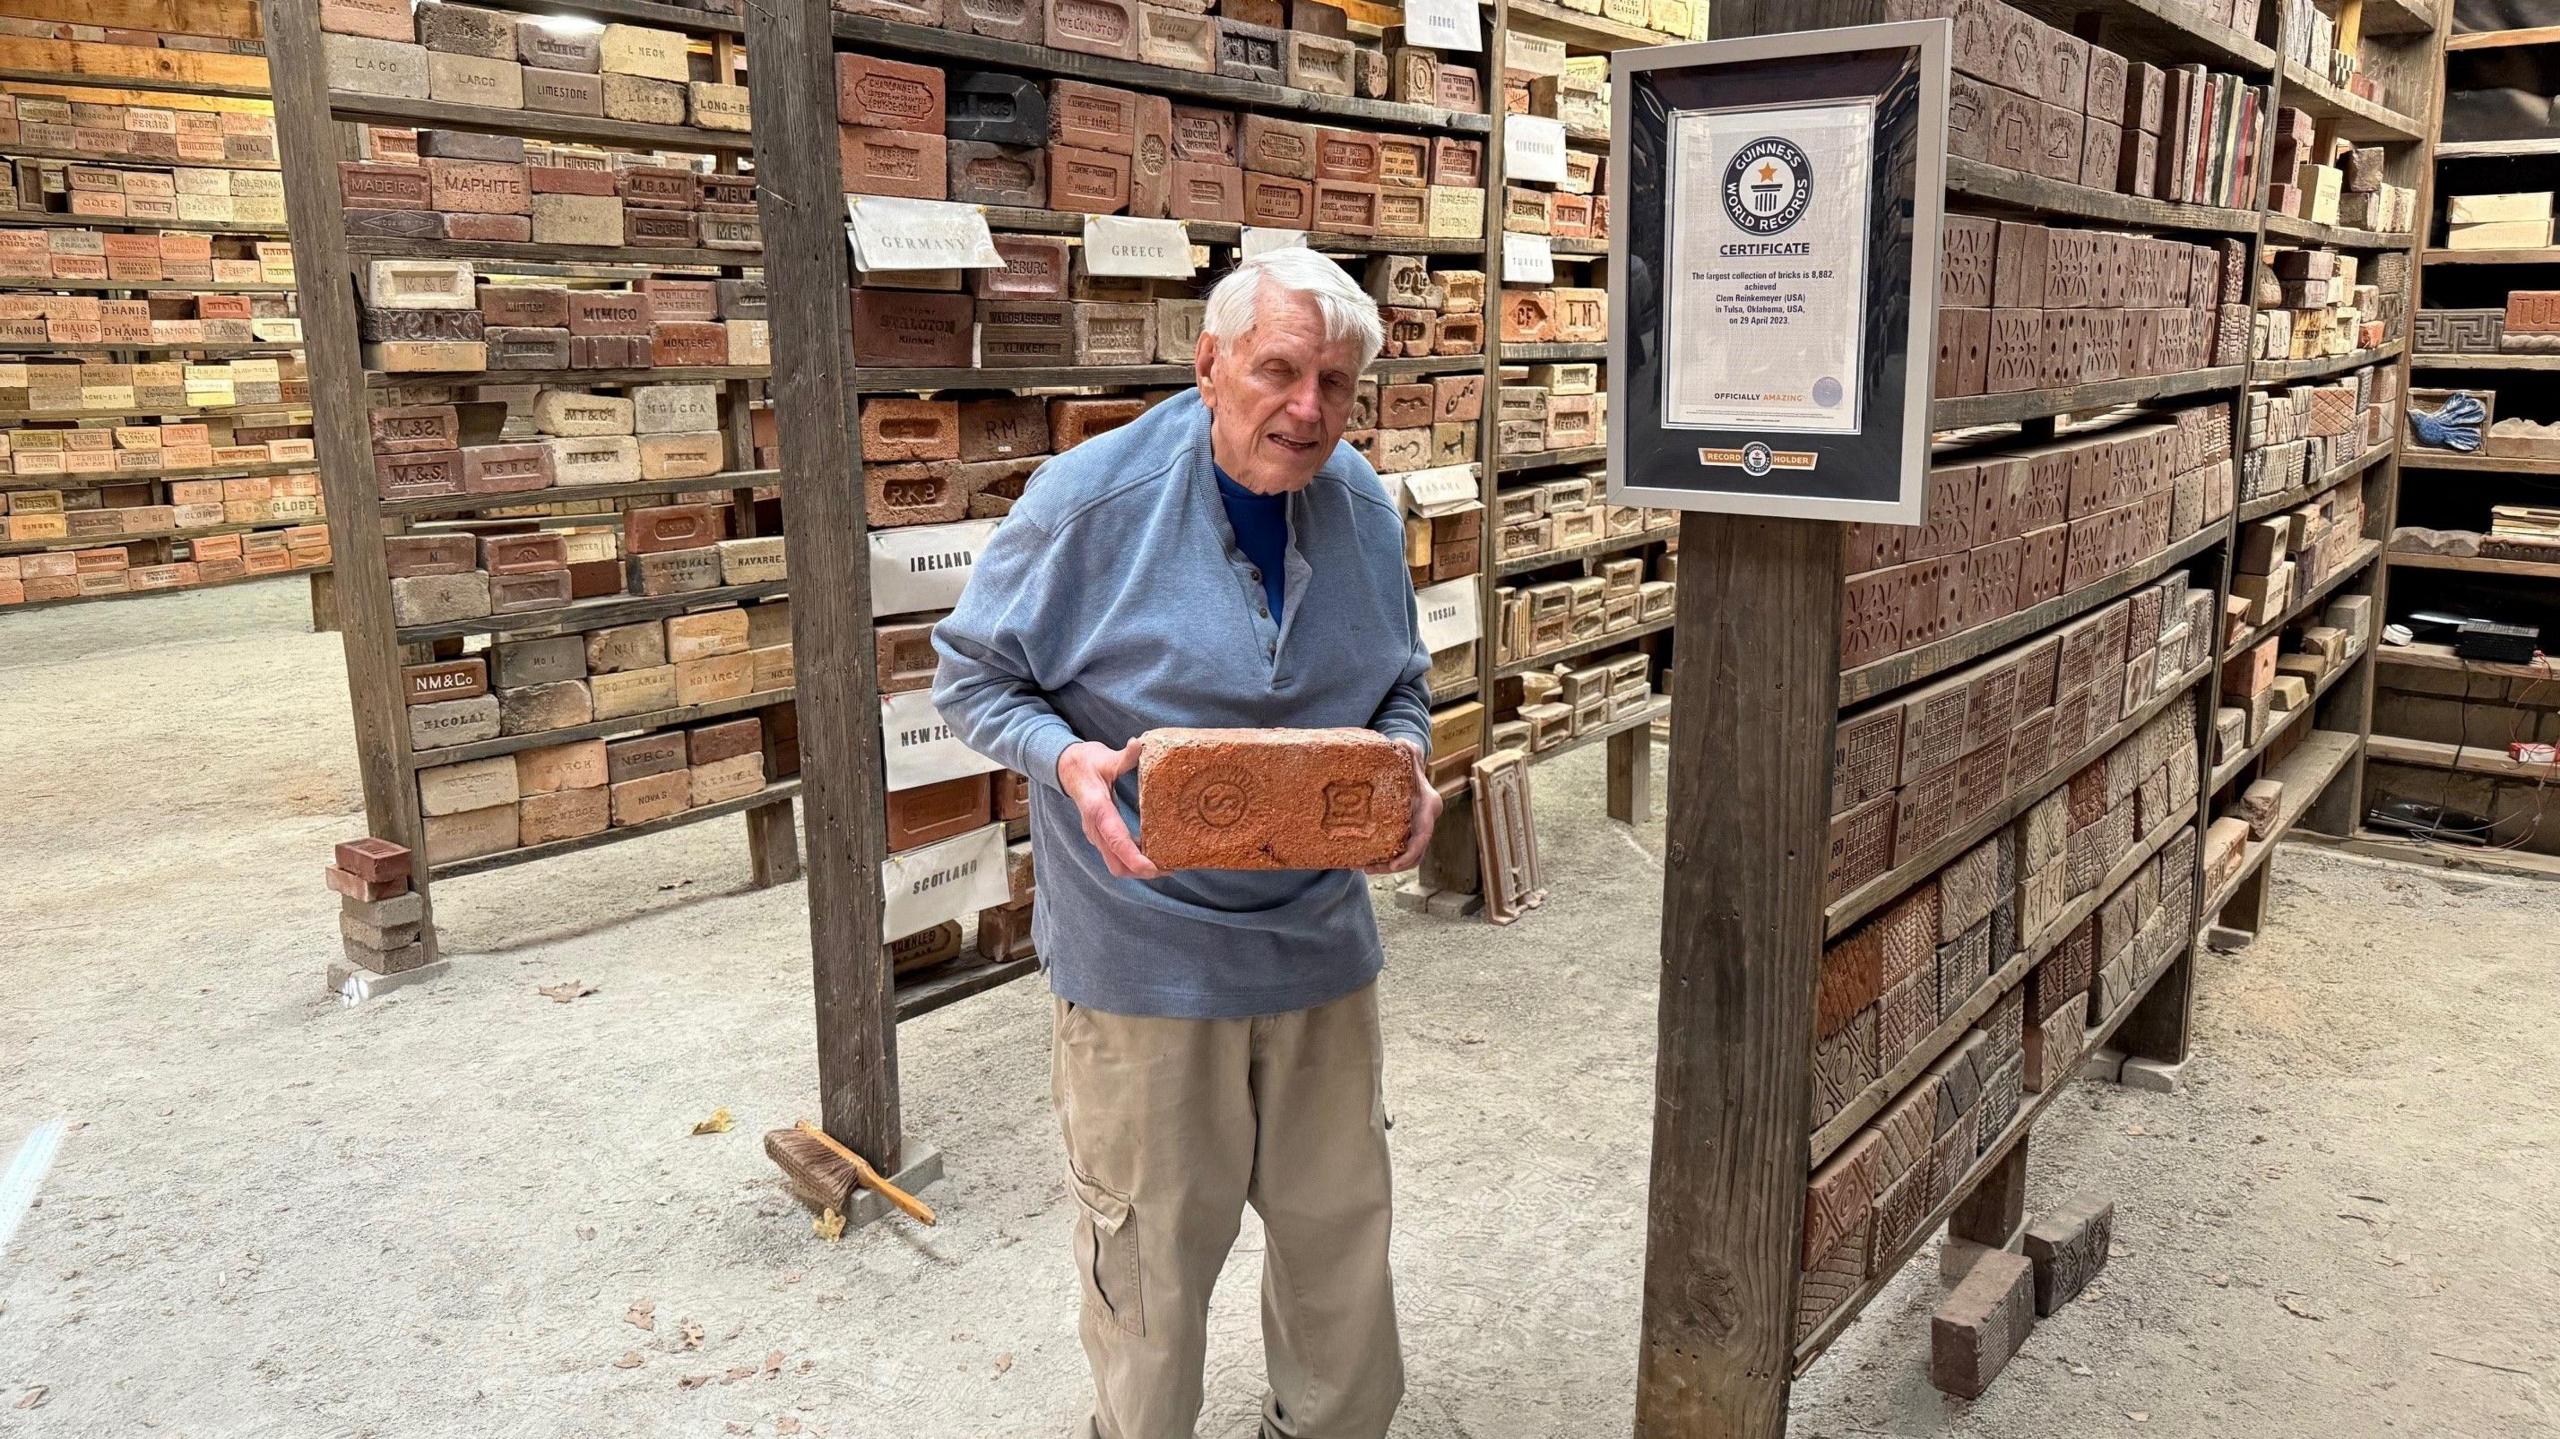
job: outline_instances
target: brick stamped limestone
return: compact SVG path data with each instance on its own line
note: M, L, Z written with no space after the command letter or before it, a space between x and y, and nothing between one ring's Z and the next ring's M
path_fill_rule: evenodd
M1372 731L1346 728L1289 730L1168 728L1145 734L1139 772L1141 848L1163 869L1358 869L1390 861L1402 851L1409 833L1414 781L1412 761L1406 748Z

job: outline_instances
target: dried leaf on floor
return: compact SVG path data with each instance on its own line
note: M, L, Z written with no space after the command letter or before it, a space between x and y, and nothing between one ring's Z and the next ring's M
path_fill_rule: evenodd
M706 1373L679 1377L678 1386L681 1392L697 1389L709 1383L712 1376Z
M783 1351L776 1350L768 1352L762 1370L767 1378L778 1376L786 1357Z
M752 1433L752 1425L744 1422L735 1420L725 1422L724 1433L741 1435Z
M2227 1288L2231 1282L2231 1276L2226 1273L2218 1273L2210 1276L2209 1282L2216 1287Z
M704 1336L702 1328L698 1322L690 1319L686 1319L680 1322L680 1349L687 1351L697 1350L701 1348Z
M699 1122L692 1127L691 1133L696 1136L729 1132L733 1124L731 1113L725 1106L715 1110L709 1118Z
M577 980L539 987L538 993L558 1003L565 1004L578 998L598 992L597 987Z
M845 1217L831 1206L812 1221L813 1233L821 1239L832 1242L840 1240L847 1224Z
M628 1351L622 1356L613 1362L613 1367L624 1369L630 1369L640 1367L646 1362L644 1356L636 1351Z
M2147 1422L2150 1416L2149 1411L2128 1411L2125 1416L2128 1420L2137 1424Z
M2279 1302L2284 1309L2295 1316L2318 1321L2323 1317L2312 1310L2302 1298L2292 1295L2286 1295L2281 1297Z
M581 1241L591 1241L596 1238L597 1230L595 1226L589 1225L580 1227L577 1231L578 1236Z
M654 1319L655 1301L652 1299L633 1302L626 1315L626 1322L638 1328L650 1331L654 1331Z
M725 1385L753 1376L757 1371L757 1366L750 1364L730 1368L724 1375L721 1382Z
M13 1407L19 1410L31 1410L40 1406L45 1402L48 1392L48 1385L35 1385L25 1392Z
M783 1416L775 1419L775 1430L778 1435L791 1435L800 1433L802 1429L801 1421L795 1417Z
M1012 1353L1008 1352L999 1355L993 1362L994 1374L1000 1376L1008 1372L1013 1365L1014 1359Z
M2075 1362L2068 1365L2068 1372L2076 1376L2083 1377L2093 1376L2094 1370L2089 1366Z

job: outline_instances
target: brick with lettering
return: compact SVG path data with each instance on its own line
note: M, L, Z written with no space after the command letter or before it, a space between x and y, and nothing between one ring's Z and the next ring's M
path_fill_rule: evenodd
M528 65L523 74L524 109L568 115L602 116L604 87L600 74L547 69Z

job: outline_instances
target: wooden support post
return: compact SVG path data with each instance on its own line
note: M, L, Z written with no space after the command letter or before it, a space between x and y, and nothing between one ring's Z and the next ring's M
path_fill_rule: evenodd
M1791 1375L1810 1117L1814 993L1823 939L1827 825L1843 573L1839 530L1834 523L1695 514L1683 516L1675 630L1682 657L1675 669L1665 874L1656 1105L1635 1434L1641 1439L1756 1438L1784 1432Z
M1607 813L1614 819L1634 826L1652 818L1653 765L1651 727L1650 722L1611 736L1607 741Z
M2190 1053L2194 989L2193 980L2194 947L2190 945L2171 964L2121 1024L2109 1046L2124 1055L2170 1066L2183 1063Z
M309 575L309 595L311 611L311 625L313 633L330 633L339 631L335 575L332 570L320 570Z
M794 803L788 798L744 811L750 858L751 884L757 888L768 888L798 880L803 874Z
M757 57L754 146L774 351L790 361L776 366L770 385L785 463L786 555L791 578L822 1122L828 1133L893 1177L903 1169L893 982L882 941L881 892L883 767L852 350L848 256L835 120L835 65L828 0L761 0L747 7L748 49Z
M2027 1136L2022 1135L1950 1213L1940 1266L1942 1278L1960 1278L1987 1252L2016 1248L2025 1228Z
M265 0L266 49L275 62L275 114L282 180L296 253L297 297L312 393L315 441L332 549L331 587L347 670L368 833L414 851L413 884L432 908L422 820L411 775L412 755L385 552L383 521L369 434L370 405L360 347L354 271L342 226L337 161L346 157L343 131L331 117L316 7L305 0Z

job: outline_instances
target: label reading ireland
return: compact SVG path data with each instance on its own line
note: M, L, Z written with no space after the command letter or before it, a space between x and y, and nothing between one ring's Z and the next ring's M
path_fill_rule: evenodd
M1664 420L1673 427L1853 434L1859 433L1867 234L1873 179L1873 101L1858 100L1787 106L1681 111L1670 117L1672 186L1666 224L1670 253L1668 292L1663 310Z

